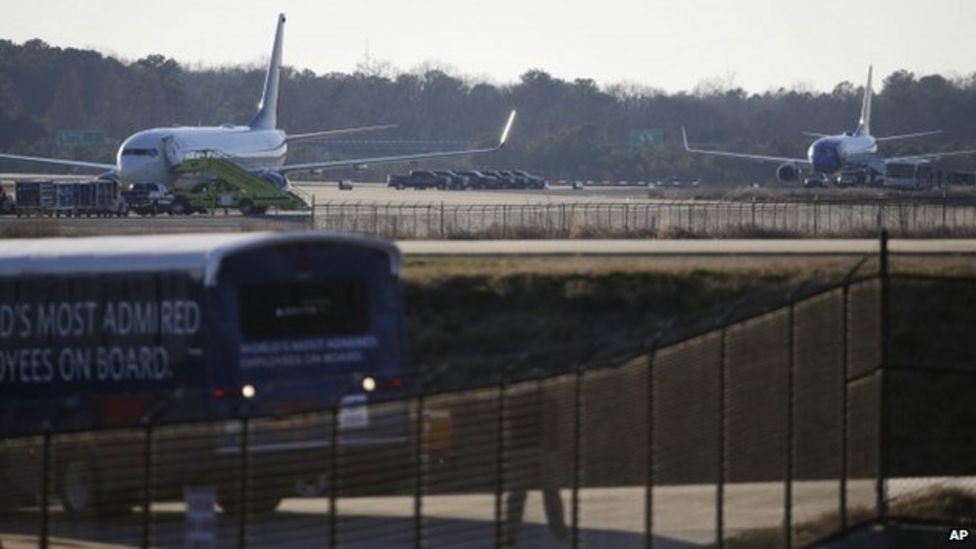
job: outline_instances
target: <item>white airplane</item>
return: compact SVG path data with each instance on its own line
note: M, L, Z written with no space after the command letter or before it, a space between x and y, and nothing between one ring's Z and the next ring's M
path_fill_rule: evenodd
M261 100L256 113L247 126L227 124L215 127L172 127L148 129L129 136L118 149L115 164L4 154L0 154L0 158L50 164L103 171L100 177L114 178L123 183L162 183L172 187L180 175L173 170L185 159L201 154L219 154L256 173L280 188L288 188L287 173L389 163L492 152L503 147L515 116L515 110L510 113L497 145L493 147L345 160L284 164L288 143L301 140L388 128L396 125L386 125L339 129L294 135L288 135L276 126L282 53L283 30L286 19L283 13L278 18L276 33Z
M894 136L872 137L870 130L872 99L872 68L869 67L867 82L864 92L859 123L854 131L835 135L806 132L802 133L817 138L808 149L806 158L794 158L691 148L689 144L686 129L682 127L683 145L688 152L780 163L775 174L780 182L790 182L800 178L805 168L813 173L803 183L808 186L819 186L832 179L836 184L861 184L874 181L885 173L885 164L891 162L903 163L908 162L916 163L947 156L974 154L976 149L884 158L877 156L877 143L887 141L939 134L941 130L919 132Z

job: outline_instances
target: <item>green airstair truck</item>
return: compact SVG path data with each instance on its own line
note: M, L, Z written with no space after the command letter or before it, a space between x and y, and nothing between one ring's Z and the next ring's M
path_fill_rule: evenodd
M200 182L187 190L176 192L169 212L175 215L183 215L220 209L237 209L244 215L264 214L271 207L281 211L292 211L309 210L309 205L294 189L280 188L269 179L266 179L243 168L226 158L212 155L207 155L186 159L175 169L178 173L186 174L204 173L213 176L212 180Z

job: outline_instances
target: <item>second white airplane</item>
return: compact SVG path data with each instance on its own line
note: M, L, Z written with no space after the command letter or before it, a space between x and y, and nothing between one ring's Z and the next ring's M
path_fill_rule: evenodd
M491 152L503 148L515 116L515 111L511 112L503 128L498 144L493 147L403 155L291 164L285 164L288 143L300 140L387 128L391 125L338 129L290 136L277 127L277 116L285 17L283 13L278 18L275 39L258 110L247 126L227 124L214 127L171 127L150 129L138 132L125 139L118 150L115 164L7 154L0 154L0 158L65 166L101 171L101 177L117 179L120 183L163 183L172 187L180 176L175 169L187 158L202 154L215 154L224 156L241 166L254 172L280 188L288 187L287 173L315 170L390 163Z
M793 158L692 148L689 144L686 130L682 127L683 144L687 152L781 163L776 172L777 179L782 182L790 182L800 179L804 168L813 173L803 182L808 186L819 186L831 180L838 184L861 184L878 180L884 175L886 162L920 162L947 156L976 154L976 149L884 158L877 156L877 143L882 142L937 134L941 131L927 131L894 136L872 137L870 129L873 92L872 87L872 70L870 66L862 100L862 106L858 125L854 131L833 135L805 132L803 134L818 138L808 147L806 158Z

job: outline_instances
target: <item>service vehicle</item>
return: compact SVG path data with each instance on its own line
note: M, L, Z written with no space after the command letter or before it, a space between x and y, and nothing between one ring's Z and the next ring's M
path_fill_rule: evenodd
M220 209L235 209L246 215L265 214L271 204L264 195L251 195L244 190L221 180L215 180L198 183L187 190L177 192L170 211L175 215L186 215L196 213L205 213ZM278 194L277 190L269 188L274 194Z
M54 435L51 490L68 512L123 513L139 503L145 444L142 426L152 424L158 436L152 464L156 499L180 498L184 484L215 485L219 504L227 512L241 507L228 473L240 465L243 429L247 431L254 492L262 496L248 503L250 511L269 511L299 487L328 474L329 456L335 442L342 455L343 478L354 479L359 466L381 468L383 477L409 479L410 412L405 402L375 403L404 395L411 375L403 349L403 310L399 284L400 255L393 243L366 237L318 232L288 232L15 240L0 248L0 488L0 498L30 497L41 485L40 433L100 429L95 435ZM342 406L338 415L285 415ZM167 424L206 421L194 429L167 429Z
M81 216L123 216L128 214L128 205L119 193L119 184L114 179L98 179L89 181L43 180L27 180L15 182L16 215L40 215L74 217Z
M6 191L0 184L0 215L16 214L16 204L12 196L6 192Z
M159 183L132 183L122 192L122 196L131 211L140 215L155 215L169 212L175 197L166 185Z
M889 161L885 163L884 187L904 189L928 189L942 184L944 179L941 171L929 162L925 161L913 161L901 162Z
M176 192L169 213L180 215L211 211L221 208L234 208L244 215L263 214L270 208L281 210L308 210L308 202L301 196L299 190L289 185L286 180L279 180L274 173L255 174L239 166L223 155L211 151L184 160L178 168L179 173L206 178L187 190Z

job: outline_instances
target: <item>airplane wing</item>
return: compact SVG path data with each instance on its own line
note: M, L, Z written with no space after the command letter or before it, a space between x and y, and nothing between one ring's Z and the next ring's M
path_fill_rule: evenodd
M282 173L350 167L373 164L384 164L402 162L424 159L438 158L491 152L499 150L504 146L515 117L516 111L511 111L500 137L498 144L492 147L413 154L381 157L346 159L335 161L327 161L285 165L276 170Z
M378 125L328 130L302 134L287 135L287 141L291 142L319 138L330 137L349 134L395 128L399 125L396 124L387 124L383 125Z
M685 150L692 153L696 153L745 159L759 161L787 163L809 165L809 160L805 158L794 158L762 155L721 151L696 149L689 146L685 128L682 126L682 133Z
M111 170L116 168L116 164L110 164L60 159L41 157L26 156L9 154L0 154L0 159L18 160L19 161L43 163L72 167L96 170Z
M879 137L875 137L875 141L878 142L890 141L902 139L913 138L934 135L941 134L943 130L934 130L930 131L918 132L912 133L899 135Z
M976 149L969 149L965 150L930 153L893 157L888 157L883 160L890 161L900 162L916 160L928 160L937 159L950 156L954 156L971 155L976 154Z

